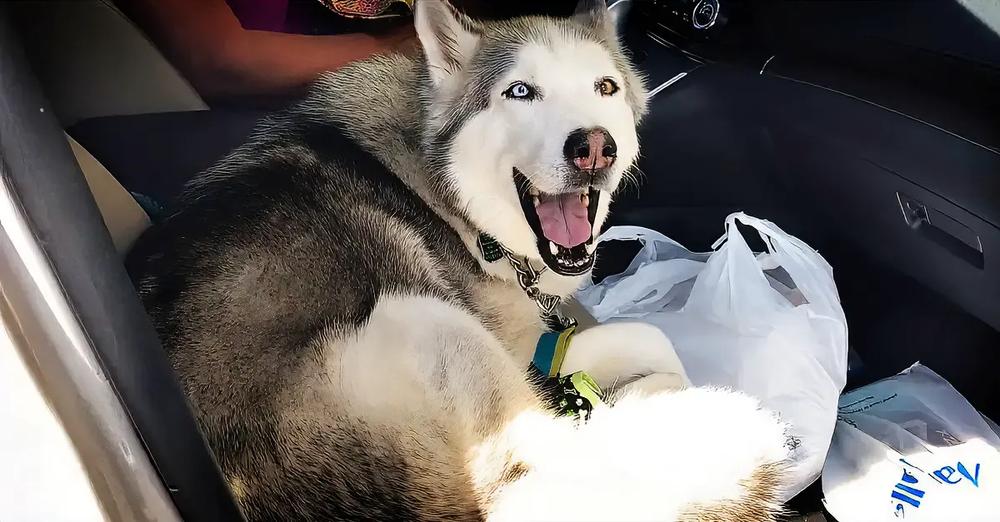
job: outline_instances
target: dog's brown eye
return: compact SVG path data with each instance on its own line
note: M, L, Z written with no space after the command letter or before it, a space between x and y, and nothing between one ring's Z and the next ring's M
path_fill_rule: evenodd
M619 91L619 88L616 82L610 78L603 78L597 82L596 89L600 95L605 96L609 96L613 95Z

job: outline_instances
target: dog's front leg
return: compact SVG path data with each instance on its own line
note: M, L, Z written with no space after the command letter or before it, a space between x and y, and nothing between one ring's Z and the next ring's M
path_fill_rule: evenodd
M683 367L669 339L657 327L643 323L611 323L595 326L581 331L572 338L560 371L563 376L585 370L604 390L622 387L640 393L652 393L658 391L684 388L690 384Z

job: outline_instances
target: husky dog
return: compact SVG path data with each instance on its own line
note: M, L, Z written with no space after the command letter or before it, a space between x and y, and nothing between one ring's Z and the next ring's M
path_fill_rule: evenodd
M608 214L611 197L639 154L636 126L645 111L644 85L622 53L604 1L585 1L571 19L532 17L485 24L468 19L442 0L419 0L414 14L422 55L375 58L324 76L303 103L262 123L248 142L190 184L178 212L146 234L128 259L131 273L221 468L246 517L252 520L771 520L786 450L783 426L748 397L721 390L668 390L684 375L668 341L657 329L639 324L601 325L575 335L562 367L564 375L585 369L603 389L631 381L585 422L554 414L526 376L552 298L567 297L587 278L594 262L594 238ZM480 247L487 236L504 259L489 258Z

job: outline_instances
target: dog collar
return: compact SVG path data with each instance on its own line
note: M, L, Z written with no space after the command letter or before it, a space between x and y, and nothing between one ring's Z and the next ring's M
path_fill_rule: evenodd
M587 421L594 407L602 404L600 386L585 372L579 371L569 375L561 375L561 368L572 337L575 333L575 326L558 332L546 332L539 338L531 365L532 374L535 382L542 394L546 398L559 414L573 416L578 420Z
M576 326L576 320L559 313L558 307L561 302L561 297L542 292L537 286L541 275L547 268L543 266L541 270L535 270L527 258L519 258L493 237L481 232L477 240L477 245L484 260L490 263L495 262L502 258L506 258L516 274L518 283L529 299L533 301L538 306L541 316L548 326L554 330L564 330Z
M571 327L559 332L547 332L542 334L537 343L534 355L532 361L532 365L540 372L549 378L558 377L569 343L570 338L574 335L576 328Z

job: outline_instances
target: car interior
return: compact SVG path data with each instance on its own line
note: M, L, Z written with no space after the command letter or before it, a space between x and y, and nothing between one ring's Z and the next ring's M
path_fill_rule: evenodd
M890 376L919 361L945 377L986 417L1000 418L1000 384L995 377L1000 361L1000 70L1000 4L962 0L753 2L746 0L619 0L610 2L629 52L647 77L651 110L641 126L640 183L618 195L610 222L654 228L694 251L707 251L721 234L725 216L736 210L767 219L816 248L833 267L850 330L849 389ZM239 519L239 514L190 413L121 262L130 245L157 216L135 197L148 196L167 209L187 181L241 143L269 109L222 101L207 104L139 28L108 0L17 1L0 5L0 153L6 177L19 199L153 462L184 520ZM594 279L623 271L639 246L624 242L602 246ZM801 516L822 512L821 491L816 484L790 503L789 512Z

